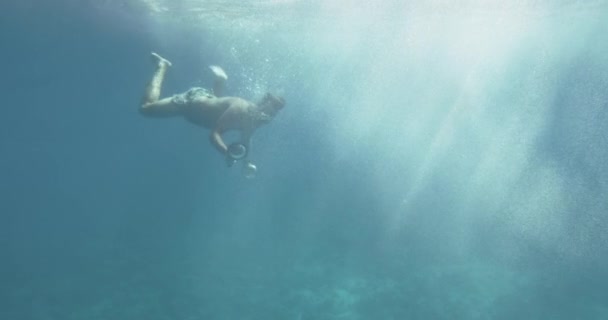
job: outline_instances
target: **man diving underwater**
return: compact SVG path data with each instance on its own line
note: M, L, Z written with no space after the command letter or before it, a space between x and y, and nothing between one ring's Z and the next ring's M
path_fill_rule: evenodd
M257 170L256 166L247 159L249 152L251 138L256 129L270 122L285 105L284 99L268 93L257 104L238 97L223 97L222 92L228 76L220 66L209 66L215 76L213 91L196 86L183 93L164 98L160 98L162 84L167 71L172 65L170 61L155 53L150 53L156 68L145 92L139 111L143 116L159 118L182 116L190 122L211 130L210 137L211 144L224 156L229 167L239 160L243 160L243 176L250 178L254 177ZM227 145L222 136L227 131L240 131L240 141Z

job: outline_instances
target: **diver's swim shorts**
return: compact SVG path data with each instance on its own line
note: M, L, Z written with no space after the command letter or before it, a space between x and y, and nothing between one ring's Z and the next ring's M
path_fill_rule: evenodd
M190 103L198 98L215 98L215 95L209 90L204 88L198 87L194 87L183 93L174 95L171 100L174 104L181 105L186 105Z

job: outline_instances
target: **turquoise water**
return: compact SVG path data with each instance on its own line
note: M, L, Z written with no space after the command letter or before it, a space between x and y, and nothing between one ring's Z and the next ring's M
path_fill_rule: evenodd
M608 3L601 1L427 1L362 3L335 1L51 1L16 0L0 3L3 115L0 119L0 319L186 319L357 319L608 319L608 22ZM195 86L212 86L208 65L221 65L229 75L226 94L256 100L269 90L286 98L287 105L272 123L255 134L250 156L259 168L255 180L244 179L237 167L229 168L208 142L208 132L179 119L146 119L136 112L142 91L153 70L148 53L156 51L174 62L162 92L167 96Z

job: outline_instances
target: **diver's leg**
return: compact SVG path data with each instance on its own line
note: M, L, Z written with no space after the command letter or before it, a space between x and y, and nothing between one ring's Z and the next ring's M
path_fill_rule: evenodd
M171 65L169 61L163 58L159 55L155 53L151 53L151 57L153 61L156 65L156 69L151 80L147 86L144 95L143 99L142 104L149 104L158 101L160 96L162 84L167 70Z
M178 114L178 105L174 104L171 98L165 98L159 100L163 81L166 73L171 64L171 62L163 58L159 55L155 53L151 53L151 58L156 65L156 69L151 80L146 88L139 111L144 115L156 117L164 117L173 116Z
M213 65L209 67L215 76L213 90L215 96L220 97L223 95L223 91L225 86L225 83L228 77L224 70L221 67Z

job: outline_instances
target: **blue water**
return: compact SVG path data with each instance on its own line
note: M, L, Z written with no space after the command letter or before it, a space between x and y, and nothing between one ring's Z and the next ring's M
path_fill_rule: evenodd
M341 1L53 1L13 0L0 3L0 38L2 115L0 123L0 319L146 319L315 319L608 319L608 4L603 1L492 1L376 2L351 6ZM153 70L148 53L156 51L174 62L163 89L164 96L212 83L207 65L221 64L229 75L227 94L255 100L268 90L283 96L288 104L272 123L255 134L251 157L259 168L256 180L243 179L237 167L229 169L208 141L208 132L179 119L146 119L136 112L143 90Z

